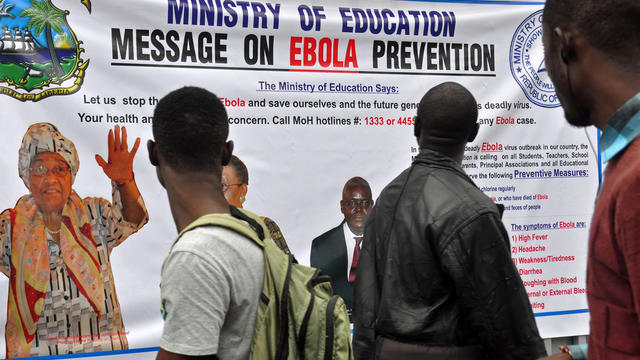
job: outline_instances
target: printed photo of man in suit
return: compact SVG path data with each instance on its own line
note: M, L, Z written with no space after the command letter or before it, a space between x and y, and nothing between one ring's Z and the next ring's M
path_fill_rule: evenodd
M342 297L350 315L352 311L353 288L359 252L362 247L362 238L366 221L370 211L374 203L371 190L367 181L360 177L353 177L347 181L343 188L340 206L344 219L338 226L324 233L313 240L311 249L310 262L311 266L321 269L324 274L331 276L334 293Z

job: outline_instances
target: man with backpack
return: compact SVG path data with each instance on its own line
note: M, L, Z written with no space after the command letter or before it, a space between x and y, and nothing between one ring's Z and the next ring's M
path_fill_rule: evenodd
M154 112L153 137L148 143L150 161L156 168L158 180L166 190L173 218L179 233L186 229L173 246L163 265L161 284L161 301L164 324L157 359L185 359L193 357L231 359L245 359L249 357L257 311L263 285L264 271L264 259L262 249L240 233L221 226L200 226L192 229L187 227L203 216L214 214L230 218L230 208L224 197L220 183L222 167L230 161L234 143L227 140L229 128L225 108L215 95L201 88L185 87L170 93L160 100Z
M161 284L161 309L165 322L157 359L257 359L261 360L318 359L351 360L353 356L350 340L348 314L342 298L332 294L330 279L318 270L297 264L292 255L282 251L271 238L268 228L258 216L229 205L224 198L221 181L222 167L230 162L233 143L227 140L228 130L227 114L219 99L213 94L201 88L186 87L172 92L159 101L154 113L153 132L154 140L148 142L150 161L156 168L158 179L167 191L172 214L179 234L163 264Z

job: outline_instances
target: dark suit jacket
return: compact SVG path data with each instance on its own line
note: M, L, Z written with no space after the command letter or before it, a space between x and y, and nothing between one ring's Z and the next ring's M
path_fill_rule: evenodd
M344 238L343 221L340 225L324 233L313 240L311 249L310 264L313 267L320 268L324 275L329 275L332 279L332 285L334 293L342 297L350 313L351 313L353 298L353 289L352 285L348 280L347 272L348 260L347 250Z

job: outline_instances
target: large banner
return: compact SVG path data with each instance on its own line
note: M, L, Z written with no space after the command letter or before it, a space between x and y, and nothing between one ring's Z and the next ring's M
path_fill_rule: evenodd
M588 334L588 315L585 292L587 234L600 175L596 131L568 127L545 69L541 36L542 3L521 1L470 2L366 1L337 2L201 0L133 0L122 2L79 0L0 0L0 83L2 208L10 209L1 215L2 278L0 282L0 317L2 350L6 340L9 357L157 347L162 327L159 302L160 266L176 234L166 195L149 163L145 143L151 136L154 104L169 91L189 84L206 88L217 94L227 108L235 154L247 165L249 177L245 208L276 222L292 253L302 263L309 264L312 240L346 220L340 202L345 183L355 176L367 180L375 199L386 184L409 165L419 150L412 130L418 101L429 88L445 81L457 81L472 91L478 103L480 134L467 148L463 166L475 183L496 202L506 205L503 220L511 239L512 256L525 285L542 337ZM102 167L94 155L109 156L109 139L127 141L130 150L138 137L142 140L132 164L141 198L137 205L149 218L122 213L122 202L138 199L111 186L127 182ZM38 187L36 180L48 178L48 173L69 178L70 200L61 211L68 221L63 229L50 229L46 218L36 216L55 200L56 189ZM62 164L49 162L35 155L43 151L61 154ZM79 246L89 237L84 224L90 224L96 247ZM71 259L75 255L90 259L76 266ZM110 316L92 317L98 309Z

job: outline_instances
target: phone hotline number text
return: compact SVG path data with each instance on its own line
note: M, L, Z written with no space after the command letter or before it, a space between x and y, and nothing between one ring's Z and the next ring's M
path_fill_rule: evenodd
M410 126L414 125L415 121L415 117L407 117L389 118L374 116L368 116L364 118L364 125L376 126L391 125L406 125Z

